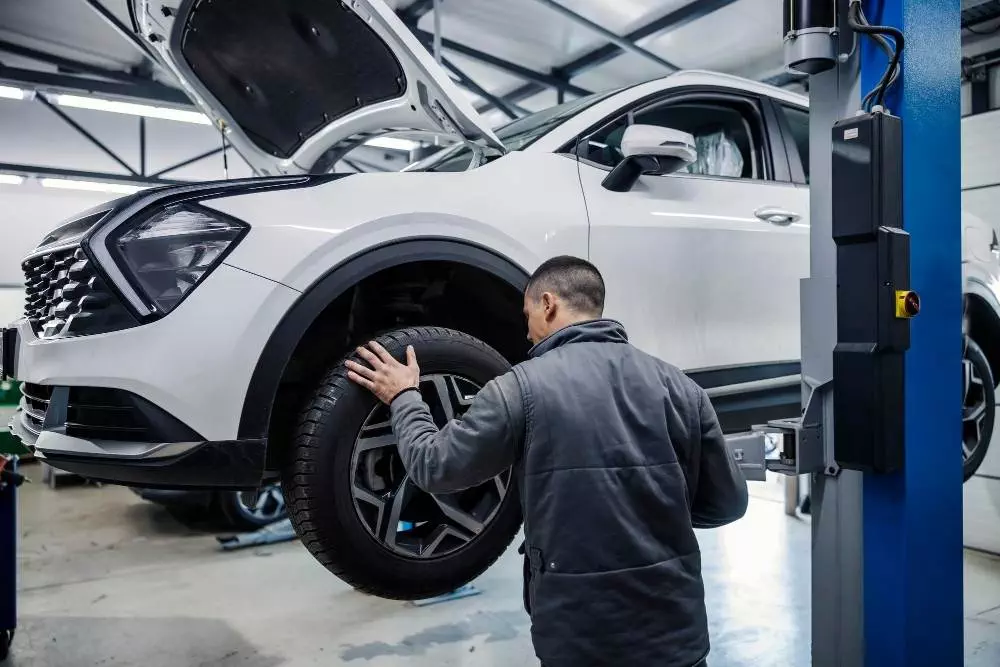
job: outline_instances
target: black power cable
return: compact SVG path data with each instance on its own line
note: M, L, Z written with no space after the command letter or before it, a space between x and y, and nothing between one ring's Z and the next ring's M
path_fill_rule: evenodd
M866 111L870 111L873 105L883 106L886 92L898 80L899 70L899 63L904 46L904 38L901 31L891 26L871 25L865 16L861 6L861 0L851 0L848 15L848 24L855 32L867 35L872 38L885 53L889 61L886 69L875 88L866 95L863 102L863 107ZM886 36L892 37L891 42Z

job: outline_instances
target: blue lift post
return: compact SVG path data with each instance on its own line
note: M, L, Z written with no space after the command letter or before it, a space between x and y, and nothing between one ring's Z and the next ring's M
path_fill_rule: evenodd
M901 119L903 142L903 227L910 235L911 286L921 295L923 307L911 327L911 345L905 360L905 466L899 473L877 474L831 468L812 477L812 664L816 667L949 667L963 664L962 479L960 444L961 376L960 71L960 3L950 0L863 0L863 8L871 23L901 27L905 40L900 79L887 96L887 107ZM833 68L810 77L810 277L802 285L802 372L806 387L822 386L832 378L832 351L837 342L836 247L832 238L832 127L836 121L853 116L861 106L862 91L872 90L886 68L887 58L866 38L858 36L857 51L847 22L848 0L837 0L840 14L839 52L850 55ZM833 461L833 395L828 392L822 396L823 446L827 463Z
M905 40L900 81L888 97L888 107L903 120L903 227L911 236L911 286L921 295L922 310L911 326L911 347L905 359L905 462L904 471L891 475L865 475L863 488L864 618L865 665L873 666L939 667L963 664L963 514L960 417L961 410L962 298L961 269L960 3L953 0L869 0L863 4L871 23L902 28ZM885 69L886 58L869 40L861 41L861 89L872 89Z

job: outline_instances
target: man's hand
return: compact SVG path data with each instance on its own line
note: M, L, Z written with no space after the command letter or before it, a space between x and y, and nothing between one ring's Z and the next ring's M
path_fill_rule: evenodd
M405 390L418 387L420 372L413 347L407 345L406 354L407 363L404 365L396 361L378 342L370 341L367 347L357 347L357 354L369 364L370 368L351 360L345 362L348 369L348 379L369 390L383 403L388 404L400 393Z

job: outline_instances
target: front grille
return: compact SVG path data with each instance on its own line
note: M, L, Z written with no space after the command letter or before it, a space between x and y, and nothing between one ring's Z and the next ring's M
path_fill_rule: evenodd
M174 418L140 397L120 389L87 387L56 387L27 383L22 383L21 422L25 429L37 437L43 429L47 412L53 410L48 429L61 432L68 436L91 440L146 442L175 442L200 440L199 436Z
M22 263L26 285L25 315L37 335L42 338L100 333L133 326L137 323L100 277L93 264L80 247L70 247L30 257Z
M53 387L26 383L22 383L21 388L22 400L21 398L22 423L25 428L36 437L40 434L51 398Z

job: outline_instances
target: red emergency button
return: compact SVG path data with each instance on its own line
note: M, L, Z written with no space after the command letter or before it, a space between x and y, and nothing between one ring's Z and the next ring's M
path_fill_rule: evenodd
M911 318L917 315L920 310L920 296L914 291L904 290L896 291L896 303L895 314L897 318Z

